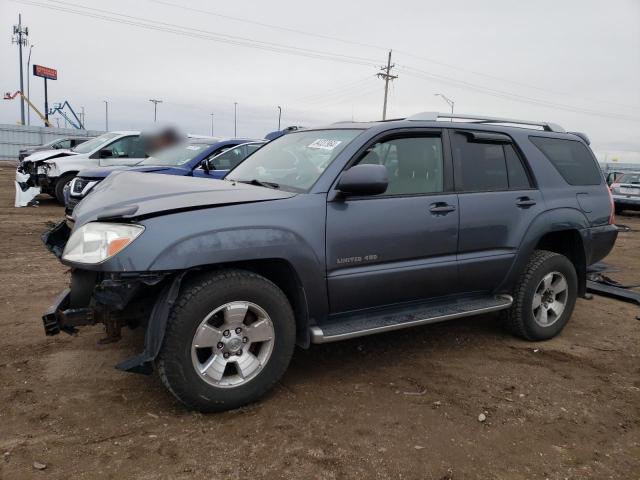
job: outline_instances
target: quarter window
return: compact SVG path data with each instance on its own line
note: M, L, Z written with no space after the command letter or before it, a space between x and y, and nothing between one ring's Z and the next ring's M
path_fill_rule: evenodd
M440 137L404 137L377 143L367 150L365 154L358 163L365 164L380 164L385 166L388 172L389 184L384 195L403 195L437 193L443 191L443 157L442 142Z
M473 141L468 134L458 132L453 135L453 150L455 161L455 170L457 189L464 191L491 191L527 189L531 187L530 181L522 162L512 145L507 143L501 143Z
M594 158L587 147L579 141L545 137L529 137L531 141L549 160L555 167L568 184L573 185L599 185L602 181L602 176Z

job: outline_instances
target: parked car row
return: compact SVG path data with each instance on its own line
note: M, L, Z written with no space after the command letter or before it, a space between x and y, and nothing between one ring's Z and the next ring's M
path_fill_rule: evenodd
M217 178L232 165L248 155L254 146L247 146L234 151L234 155L220 160L220 173L214 174L208 163L212 158L227 149L255 140L247 139L217 139L210 137L190 140L184 143L184 148L169 152L166 158L161 158L164 153L158 152L149 158L148 144L140 132L132 131L109 132L67 149L57 146L51 149L38 151L21 160L16 171L16 195L15 206L27 206L39 193L45 193L55 197L61 205L70 200L75 204L89 192L102 179L113 171L136 167L138 171L153 171L175 175L196 175L205 174L213 178ZM70 191L70 182L79 175L83 180L76 187L75 191ZM204 153L201 157L195 158L197 153Z
M43 236L46 245L71 271L71 282L43 315L45 334L74 333L82 326L104 323L108 340L120 339L122 327L144 326L146 334L141 353L117 365L120 370L145 374L157 370L168 391L187 407L202 411L218 411L238 407L261 397L283 376L296 345L303 347L500 310L511 333L529 341L543 341L559 335L571 316L577 297L586 294L586 269L609 254L617 238L612 196L585 135L568 132L553 123L424 112L398 121L333 124L322 128L293 130L269 142L195 140L168 148L130 168L99 168L79 174L68 194L82 198L63 220ZM105 149L111 152L107 158L122 158L103 135L87 154L99 160ZM629 195L638 178L614 187L615 195ZM129 132L116 134L118 139L135 136Z

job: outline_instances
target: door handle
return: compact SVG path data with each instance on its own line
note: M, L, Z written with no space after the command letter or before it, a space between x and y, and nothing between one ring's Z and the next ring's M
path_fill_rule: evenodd
M438 202L431 204L429 210L432 214L437 215L445 215L451 212L455 211L455 207L444 202Z
M530 198L525 196L526 197L520 197L517 199L516 206L520 208L528 208L532 206L536 205L536 201Z

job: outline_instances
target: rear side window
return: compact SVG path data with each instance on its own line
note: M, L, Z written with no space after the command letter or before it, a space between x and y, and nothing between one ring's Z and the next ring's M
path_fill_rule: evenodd
M582 143L578 141L544 137L530 137L531 142L544 154L555 167L567 183L571 185L599 185L602 181L602 176L599 169L596 164L595 160L586 146Z
M458 190L467 191L490 191L527 189L531 187L528 175L519 157L511 144L506 144L490 142L474 141L465 133L454 133L453 138L453 151L455 162L456 185Z

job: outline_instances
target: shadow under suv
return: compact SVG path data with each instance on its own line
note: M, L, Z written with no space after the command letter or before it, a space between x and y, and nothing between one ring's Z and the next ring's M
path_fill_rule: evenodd
M143 352L117 366L122 370L149 373L155 365L167 389L189 408L205 411L229 410L257 399L275 384L287 368L296 343L300 347L500 310L513 334L535 342L558 336L572 314L577 297L586 293L586 267L608 255L617 237L610 193L585 135L566 132L555 124L469 116L426 113L400 120L366 123L345 123L291 133L266 144L219 181L128 172L113 173L75 209L70 224L62 222L44 236L46 245L71 269L71 283L43 316L46 334L75 331L77 326L104 323L108 339L118 339L122 325L145 325L146 335Z

